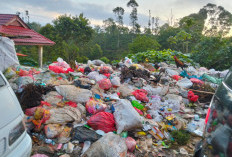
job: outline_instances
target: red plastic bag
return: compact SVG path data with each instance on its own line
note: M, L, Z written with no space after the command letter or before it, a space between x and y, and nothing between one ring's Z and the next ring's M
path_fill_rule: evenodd
M99 81L98 80L99 87L102 89L107 90L111 88L112 86L111 81L108 79L103 79Z
M87 122L89 126L90 126L95 130L101 130L105 132L106 133L116 131L115 124L114 115L112 113L104 112L100 112L96 114L90 117L90 118Z
M54 65L50 65L49 68L49 70L53 71L55 73L65 73L65 71L63 67L58 66Z
M74 102L71 101L67 102L65 104L74 108L78 107L76 106L78 105Z
M41 101L41 105L39 105L43 107L44 105L49 107L53 106L51 104L45 101Z
M148 94L146 90L142 89L138 89L140 90L136 90L133 92L132 93L135 97L136 99L141 101L144 102L149 102L149 100L147 96L147 94Z
M99 73L104 74L110 73L110 68L106 66L102 66L100 69Z
M130 152L133 152L136 146L136 141L131 137L127 137L126 139L126 143L127 147Z
M71 68L68 68L65 72L66 73L73 72L75 71Z
M20 69L19 74L19 76L28 76L29 75L29 71L24 70Z
M172 78L176 80L177 81L181 79L182 77L178 75L172 75Z
M35 112L35 110L38 108L36 107L31 107L33 108L29 108L25 110L25 114L28 116L33 116Z
M199 96L194 94L192 91L189 91L188 94L188 98L190 102L196 102L198 100Z
M108 78L112 75L109 73L105 73L102 75L104 75Z

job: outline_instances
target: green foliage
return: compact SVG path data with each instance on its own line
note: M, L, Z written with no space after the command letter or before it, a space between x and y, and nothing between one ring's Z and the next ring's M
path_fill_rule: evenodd
M93 59L97 57L100 58L103 54L103 52L100 45L96 44L91 48L91 59Z
M82 63L87 63L88 59L89 61L88 57L84 56L79 56L81 57L77 57L77 62Z
M35 67L33 66L38 66L38 62L37 62L31 58L27 57L18 57L19 61L21 65L30 66Z
M110 63L112 63L113 66L114 64L114 66L118 64L120 61L121 60L114 60Z
M192 57L194 61L199 63L202 67L203 66L210 68L213 68L218 70L222 70L227 69L231 66L232 54L232 46L231 41L227 39L223 39L219 37L203 37L195 47L193 53L192 52Z
M131 53L143 52L149 50L156 50L160 48L160 44L153 38L149 36L141 35L140 35L136 37L133 42L129 44L129 49Z
M110 62L110 60L106 57L101 57L100 60L107 64L111 63Z
M186 131L184 130L180 130L178 131L172 131L171 134L175 141L180 145L186 145L188 142L190 138L190 134Z
M161 62L174 63L174 61L173 56L176 55L180 60L184 62L193 63L188 54L184 54L180 52L170 50L171 49L161 51L151 50L146 52L142 52L135 54L130 54L127 56L133 60L133 62L141 63L139 62L147 62L154 63Z

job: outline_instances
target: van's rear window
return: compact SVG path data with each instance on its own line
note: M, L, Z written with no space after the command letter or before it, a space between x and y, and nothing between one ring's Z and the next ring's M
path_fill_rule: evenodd
M7 85L6 84L4 80L0 74L0 87Z

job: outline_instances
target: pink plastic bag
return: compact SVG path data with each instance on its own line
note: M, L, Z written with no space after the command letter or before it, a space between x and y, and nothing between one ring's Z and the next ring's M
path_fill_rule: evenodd
M196 78L192 78L189 80L193 83L200 84L200 85L204 84L204 82Z
M96 114L90 117L90 118L87 122L89 126L90 126L95 130L101 130L105 132L106 133L116 131L115 124L114 115L112 113L104 112L100 112Z
M29 75L29 71L24 70L20 69L19 74L19 76L28 76Z
M135 107L134 108L142 117L143 113L143 112Z
M149 102L149 100L147 96L148 92L147 91L143 89L138 89L140 90L136 90L133 92L132 93L135 97L138 101L139 100L143 102Z
M112 87L111 81L108 79L103 79L99 81L98 82L99 86L101 89L108 90Z
M126 139L126 143L127 147L130 152L133 152L136 146L136 141L131 137L127 137Z

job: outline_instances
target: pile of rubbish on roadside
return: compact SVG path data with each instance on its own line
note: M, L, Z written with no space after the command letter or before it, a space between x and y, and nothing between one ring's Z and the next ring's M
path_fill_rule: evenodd
M212 69L209 70L203 67L194 68L193 66L189 66L183 69L178 68L173 64L169 65L163 62L155 65L151 64L133 64L131 60L126 58L124 62L119 62L119 68L106 64L99 60L90 61L86 64L81 64L77 63L74 70L66 62L59 58L56 62L52 63L48 68L38 69L20 66L8 68L4 73L17 96L25 114L25 122L27 130L33 141L33 155L38 157L57 156L65 157L74 156L90 157L94 156L123 157L127 156L131 157L136 156L169 156L173 155L180 156L192 156L194 152L195 144L201 139L204 129L205 118L210 101L217 87L225 76L228 71L216 71Z

